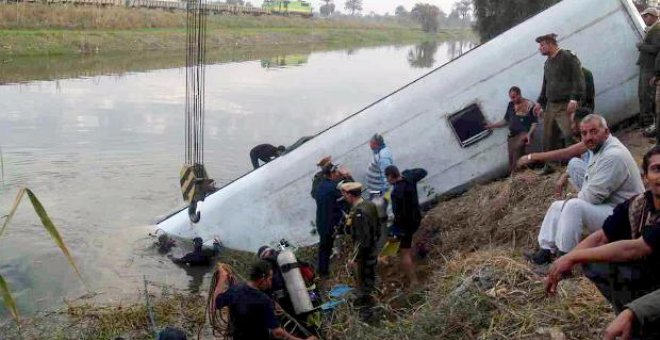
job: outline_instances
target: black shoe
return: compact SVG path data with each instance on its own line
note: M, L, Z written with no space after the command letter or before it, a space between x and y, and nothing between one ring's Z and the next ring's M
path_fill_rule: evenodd
M545 176L554 173L556 170L553 166L546 164L538 173L538 175L543 176Z
M548 249L539 249L538 251L531 253L529 253L525 254L525 255L529 261L537 265L543 265L548 264L552 262L554 258L554 254Z

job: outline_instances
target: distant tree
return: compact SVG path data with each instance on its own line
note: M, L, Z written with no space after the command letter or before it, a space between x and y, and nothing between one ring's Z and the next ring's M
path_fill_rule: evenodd
M420 23L424 32L436 32L438 28L438 16L440 12L439 8L436 6L428 4L417 3L413 8L410 13L411 17L417 22Z
M360 13L363 9L362 4L363 6L363 0L346 0L345 5L345 9L351 12L351 15L355 15L356 12Z
M324 0L325 4L320 6L320 13L325 16L329 16L333 14L335 10L335 4L330 1L332 0Z
M247 7L253 7L252 3L250 2L246 2L245 5Z
M334 6L333 0L320 0L324 3L320 8L319 10L322 16L328 16L332 15L335 9L335 4Z
M473 0L474 11L476 18L476 28L483 42L489 40L538 13L557 3L562 0L514 0L510 1L492 0Z
M455 2L453 8L458 14L460 18L464 21L468 18L470 11L472 8L472 0L462 0Z
M404 6L400 5L396 7L395 12L395 16L400 17L405 17L409 15L409 14L405 8Z
M226 0L226 3L232 5L242 5L240 6L244 5L244 0Z

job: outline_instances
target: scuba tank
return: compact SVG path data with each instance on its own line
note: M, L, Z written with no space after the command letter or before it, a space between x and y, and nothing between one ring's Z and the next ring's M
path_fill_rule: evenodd
M280 243L281 250L277 258L277 263L281 271L289 297L294 308L296 314L308 313L314 309L311 299L304 280L301 274L298 261L295 255L288 247L288 245L284 239Z
M387 215L387 206L388 206L387 202L384 197L380 191L377 191L377 195L373 192L370 193L371 199L370 199L372 203L376 206L378 214L379 221L382 223L387 221L388 216Z

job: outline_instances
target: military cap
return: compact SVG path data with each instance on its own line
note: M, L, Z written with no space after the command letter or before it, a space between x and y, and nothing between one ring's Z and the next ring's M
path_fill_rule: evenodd
M323 158L317 163L317 166L321 167L325 167L326 165L331 164L331 156L327 156Z
M648 8L644 10L641 14L642 16L647 15L651 15L655 17L659 17L660 16L660 12L654 7L648 7Z
M362 184L358 182L346 182L348 183L343 183L341 186L341 190L343 191L350 192L355 191L362 190Z
M549 33L538 37L534 40L538 43L540 43L544 41L548 41L552 42L556 44L557 42L557 34L553 33Z

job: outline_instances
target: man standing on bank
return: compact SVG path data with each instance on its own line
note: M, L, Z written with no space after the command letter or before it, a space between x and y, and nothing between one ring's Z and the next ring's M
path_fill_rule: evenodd
M411 248L413 235L418 229L422 220L419 204L417 188L417 183L427 175L427 171L420 168L416 169L406 170L401 174L396 166L392 165L385 168L385 173L388 181L393 187L391 195L394 217L393 226L400 230L400 246L402 257L402 268L407 276L411 287L417 286L417 277L416 277Z
M334 243L334 231L336 226L340 223L343 213L342 214L343 203L337 200L343 196L337 186L342 177L338 165L327 164L323 169L323 176L314 193L314 197L316 202L316 228L319 236L318 253L318 268L319 276L324 279L328 278L330 271L330 258Z
M656 90L655 78L657 70L656 60L660 51L660 25L658 25L658 17L660 14L656 8L650 7L641 13L643 20L647 26L645 35L643 41L637 44L639 55L637 62L640 68L638 87L638 92L640 111L640 117L639 126L646 128L645 132L647 136L652 136L655 130L652 126L655 118L654 105Z
M359 308L360 316L364 322L373 320L373 310L374 303L372 295L375 289L376 269L378 252L377 243L380 237L380 225L377 208L372 202L365 200L361 197L362 188L362 184L358 182L349 182L341 185L341 192L346 201L352 206L345 225L351 230L355 253L348 262L350 267L356 266L357 272L358 289L357 298L355 305Z
M559 48L556 34L551 33L536 38L536 42L539 43L539 50L541 54L547 57L544 67L544 77L541 91L534 110L537 115L543 111L543 120L544 124L543 135L543 151L555 150L573 144L571 125L571 118L584 96L585 92L585 81L580 60L572 51ZM552 172L552 168L547 162L543 172L545 174Z
M537 123L537 119L533 111L535 104L534 102L523 97L519 87L514 86L509 89L508 93L510 100L504 117L501 121L494 123L484 125L488 129L501 128L507 126L509 127L508 145L509 173L512 174L516 168L516 163L519 158L525 154L526 148L532 139Z
M394 164L392 152L389 147L386 146L382 135L378 134L374 134L369 141L369 146L373 153L373 158L367 170L367 181L366 183L369 190L374 191L379 191L381 195L385 195L389 188L384 172L386 167Z

